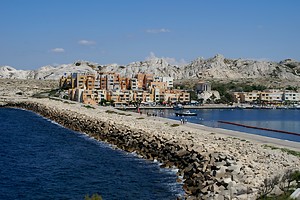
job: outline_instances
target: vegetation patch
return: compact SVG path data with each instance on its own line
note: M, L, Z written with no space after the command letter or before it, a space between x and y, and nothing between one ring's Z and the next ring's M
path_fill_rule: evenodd
M105 112L109 114L116 114L124 116L132 116L132 114L122 113L117 112L112 110L106 110Z
M270 199L283 200L287 200L291 199L289 197L291 194L295 189L300 187L300 171L295 169L287 169L283 174L275 175L277 176L265 178L259 189L259 193L260 197L257 199L261 200ZM273 192L276 186L277 186L277 188L281 190L280 194L276 193L276 196Z
M95 108L89 105L84 105L83 107L87 108L88 109L95 109Z
M32 95L33 98L48 98L49 97L49 93L45 92L40 92L42 93L37 93Z
M109 114L117 114L117 112L110 110L106 110L105 112Z
M70 104L77 104L72 102L67 101L63 101L63 103Z
M262 147L266 149L267 148L271 149L272 150L278 150L276 149L283 151L281 152L286 152L288 154L293 155L299 157L300 157L300 152L298 151L291 150L286 148L281 148L270 145L264 144L266 145L262 145Z
M280 150L287 153L295 156L300 157L300 152L292 150L285 148L281 148Z
M293 192L287 192L289 193L278 195L279 196L272 195L265 197L260 197L259 200L295 200L289 197L292 193Z
M170 125L172 127L176 127L181 125L179 124L174 124Z
M146 119L142 117L139 117L135 119L141 120L142 119Z

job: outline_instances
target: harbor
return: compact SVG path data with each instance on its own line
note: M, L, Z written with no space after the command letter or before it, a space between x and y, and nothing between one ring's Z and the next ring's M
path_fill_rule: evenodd
M60 101L47 99L30 99L14 102L10 102L7 106L13 106L33 111L71 129L83 132L96 139L102 140L114 145L123 150L136 153L143 156L143 158L151 160L157 160L163 163L163 166L171 168L175 165L178 169L178 176L184 177L183 181L183 185L186 195L204 198L209 198L210 195L215 196L222 196L233 195L238 198L251 197L256 197L259 186L265 177L279 172L283 172L287 162L289 167L294 167L299 168L300 158L277 150L268 149L263 145L274 145L280 148L286 148L299 151L300 147L298 142L287 141L234 131L204 126L187 122L181 126L178 120L164 118L157 116L148 117L144 114L120 111L113 108L105 107L88 107L78 103L68 103L64 101ZM196 168L200 172L191 177L187 175L196 169L187 163L195 163L195 167L207 158L209 162L217 164L219 159L225 159L225 163L230 162L232 166L239 170L233 173L243 174L242 179L235 176L233 180L226 175L221 179L217 178L212 174L207 174L205 184L216 183L221 184L223 188L225 183L220 180L234 181L237 185L228 187L223 193L218 189L214 189L219 192L207 194L205 191L210 187L203 187L201 190L195 189L194 181L201 176L205 169ZM241 193L246 187L251 188L251 192ZM230 195L227 191L232 190Z

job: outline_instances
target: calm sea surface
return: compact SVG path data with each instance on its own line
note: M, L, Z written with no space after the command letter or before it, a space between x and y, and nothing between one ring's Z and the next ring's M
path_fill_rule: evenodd
M108 145L94 140L87 137L82 134L64 128L54 123L31 112L15 109L0 108L0 199L83 199L86 194L98 193L105 199L147 199L151 200L170 199L176 199L176 197L183 194L182 186L176 182L176 177L175 172L160 168L158 164L141 159L131 154L127 154L122 151L114 150Z
M184 117L191 123L201 124L203 125L239 131L271 137L280 139L300 142L300 136L291 135L275 132L265 131L254 129L247 128L226 124L219 123L218 120L227 121L247 125L259 127L286 131L298 133L300 134L300 110L286 109L192 109L189 111L197 113L197 116ZM182 118L175 115L175 110L168 109L160 110L143 110L143 112L155 113L159 116L177 120L179 120Z

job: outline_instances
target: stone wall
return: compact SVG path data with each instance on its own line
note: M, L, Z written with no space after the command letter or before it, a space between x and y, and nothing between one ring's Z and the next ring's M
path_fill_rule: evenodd
M243 184L243 176L244 178L243 166L237 163L234 157L218 152L199 153L193 150L191 146L180 144L175 140L170 140L166 138L142 131L141 129L135 129L120 125L112 121L106 122L68 110L60 110L49 107L39 103L31 102L20 102L18 103L10 103L6 106L22 108L33 111L66 127L76 131L83 132L96 139L115 145L119 148L129 152L135 152L147 159L153 160L155 159L162 163L164 167L174 167L178 168L178 176L182 178L183 184L187 199L253 199L254 192Z

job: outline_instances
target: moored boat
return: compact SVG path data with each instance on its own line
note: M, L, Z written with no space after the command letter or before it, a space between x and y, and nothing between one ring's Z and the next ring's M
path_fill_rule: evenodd
M175 112L175 115L178 116L197 116L197 113L190 112L188 109L187 111L181 112Z
M183 105L182 104L178 104L172 107L174 108L172 109L177 110L182 110L183 109Z

